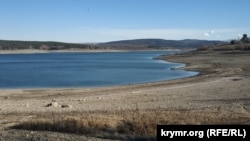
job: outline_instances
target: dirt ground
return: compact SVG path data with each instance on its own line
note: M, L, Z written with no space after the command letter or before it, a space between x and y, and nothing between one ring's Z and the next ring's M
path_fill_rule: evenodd
M0 89L0 141L3 140L98 140L98 138L88 137L83 135L79 135L51 132L17 130L8 128L21 122L30 120L35 118L37 114L41 115L51 113L62 113L73 112L82 113L90 111L108 111L110 112L132 110L136 109L141 111L159 109L169 112L169 123L176 124L250 124L250 56L250 51L211 51L195 52L191 52L169 56L162 56L158 58L172 62L178 62L187 64L185 68L177 68L182 69L196 71L201 73L197 76L168 81L132 85L108 87L88 88L54 89ZM183 118L175 118L170 116L178 114Z

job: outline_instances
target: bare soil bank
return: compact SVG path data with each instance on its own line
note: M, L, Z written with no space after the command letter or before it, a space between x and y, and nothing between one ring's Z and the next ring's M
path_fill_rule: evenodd
M47 140L98 140L97 136L102 137L105 135L93 135L93 137L83 134L70 134L54 132L35 131L31 131L11 129L9 127L28 121L34 121L38 119L46 119L51 118L60 120L60 117L80 117L88 119L92 117L97 121L99 120L106 123L110 127L116 127L125 119L133 119L138 118L138 121L143 120L142 116L147 117L151 117L145 123L154 121L156 125L160 123L171 124L250 124L250 62L250 51L210 51L198 52L194 51L186 53L159 57L162 59L172 62L176 62L187 63L186 67L181 69L197 71L201 72L199 76L167 81L134 85L111 87L94 88L50 89L36 89L0 90L0 140L28 140L32 139ZM148 135L154 135L149 132Z

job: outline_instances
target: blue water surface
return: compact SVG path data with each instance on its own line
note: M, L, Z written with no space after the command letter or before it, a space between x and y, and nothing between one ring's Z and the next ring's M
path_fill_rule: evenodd
M191 72L180 70L171 70L171 68L181 66L182 64L173 63L152 59L155 57L162 55L176 53L172 51L135 51L133 52L111 52L89 53L52 53L30 54L4 54L0 55L0 88L58 88L81 87L96 87L103 86L124 85L151 82L174 79L196 75L198 72Z

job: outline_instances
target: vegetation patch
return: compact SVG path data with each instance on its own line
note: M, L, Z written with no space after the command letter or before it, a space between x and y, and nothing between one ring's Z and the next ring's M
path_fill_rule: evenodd
M33 119L29 119L16 125L10 128L16 129L20 129L40 131L48 131L77 134L101 138L115 139L128 140L156 140L156 131L157 125L178 124L229 124L227 123L243 124L249 120L249 119L244 116L238 115L232 116L228 116L217 114L219 113L207 114L206 112L190 111L186 110L182 111L167 111L159 109L157 110L146 110L142 111L136 110L130 110L113 112L109 111L81 112L59 113L41 113L36 115Z

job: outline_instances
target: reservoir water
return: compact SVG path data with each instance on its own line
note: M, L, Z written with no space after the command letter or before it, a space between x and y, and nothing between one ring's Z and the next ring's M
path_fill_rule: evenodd
M183 64L172 63L160 60L152 59L155 57L162 55L176 53L173 51L136 51L132 52L113 52L87 53L52 53L30 54L0 54L0 88L58 88L81 87L91 87L106 86L123 85L168 80L197 75L197 72L190 72L182 70L170 70L173 68L183 66Z

